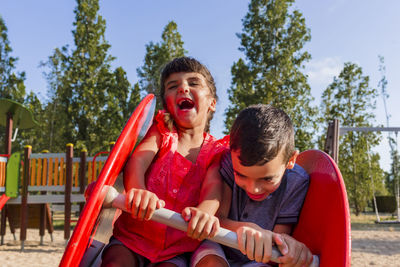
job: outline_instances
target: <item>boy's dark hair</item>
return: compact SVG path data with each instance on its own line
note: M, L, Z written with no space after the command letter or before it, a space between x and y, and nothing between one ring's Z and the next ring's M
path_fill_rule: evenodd
M161 88L160 89L160 94L164 107L167 107L164 99L165 89L165 82L171 74L181 72L192 72L201 74L205 79L210 90L212 97L218 102L218 97L216 92L216 88L214 79L207 67L202 64L197 60L193 58L189 57L180 57L174 59L165 65L162 71L160 81ZM214 112L211 112L208 118L208 121L206 125L205 130L207 132L209 131L210 121L212 120Z
M239 158L243 166L263 165L276 157L282 149L285 163L288 162L294 151L294 131L292 123L287 114L283 111L270 105L259 104L250 106L240 112L233 125L230 132L230 148L234 151L240 151Z

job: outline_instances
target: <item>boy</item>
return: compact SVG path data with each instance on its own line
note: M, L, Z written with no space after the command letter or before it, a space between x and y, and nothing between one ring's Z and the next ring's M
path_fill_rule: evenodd
M219 211L220 225L236 232L238 237L238 244L241 251L224 246L224 253L219 245L210 241L205 241L194 254L192 258L192 265L199 266L266 266L270 259L272 246L274 242L284 256L279 258L282 266L304 266L312 263L312 255L306 246L289 236L293 227L296 223L308 188L309 180L308 174L299 166L295 164L298 153L294 147L294 130L290 119L285 112L269 105L259 105L249 106L239 114L232 127L230 134L230 150L222 157L220 173L225 182L224 189L224 200Z

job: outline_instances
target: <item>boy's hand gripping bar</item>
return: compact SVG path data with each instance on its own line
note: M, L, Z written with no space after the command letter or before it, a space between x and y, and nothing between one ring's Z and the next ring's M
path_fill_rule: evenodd
M155 210L151 220L164 224L168 226L185 232L187 231L188 223L184 220L180 214L170 210L163 208ZM120 209L127 212L131 212L126 209L125 202L125 194L119 194L115 188L111 186L104 186L104 193L107 189L107 193L103 203L103 208L110 208L112 207ZM210 240L235 249L239 250L237 242L237 237L236 233L224 228L220 227L219 231L215 237L208 239ZM278 263L280 263L278 258L282 255L276 247L273 247L272 250L271 261ZM313 261L309 267L319 267L319 259L317 255L313 255Z

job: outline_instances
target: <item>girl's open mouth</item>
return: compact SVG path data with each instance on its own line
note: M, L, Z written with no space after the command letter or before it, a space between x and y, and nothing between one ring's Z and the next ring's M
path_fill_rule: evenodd
M183 99L182 99L178 101L178 105L179 109L184 110L192 109L194 107L194 103L191 99L185 98Z

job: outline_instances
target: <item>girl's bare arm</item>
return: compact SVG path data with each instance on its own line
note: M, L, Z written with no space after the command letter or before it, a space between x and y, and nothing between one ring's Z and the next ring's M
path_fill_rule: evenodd
M157 129L157 125L153 124L142 141L136 148L126 164L124 171L124 185L126 192L132 188L142 189L146 189L145 180L145 174L147 170L158 151L161 143L161 135Z
M209 167L207 171L206 176L203 182L200 194L200 204L196 207L201 210L213 215L217 212L222 198L222 194L223 184L222 179L219 173L220 164L219 163L214 163Z
M192 238L202 240L206 238L215 236L219 229L219 221L214 215L218 209L222 195L222 182L219 173L219 163L214 163L208 168L205 179L203 182L200 194L200 204L196 207L187 207L182 210L182 215L185 220L190 222L188 224L187 235Z

